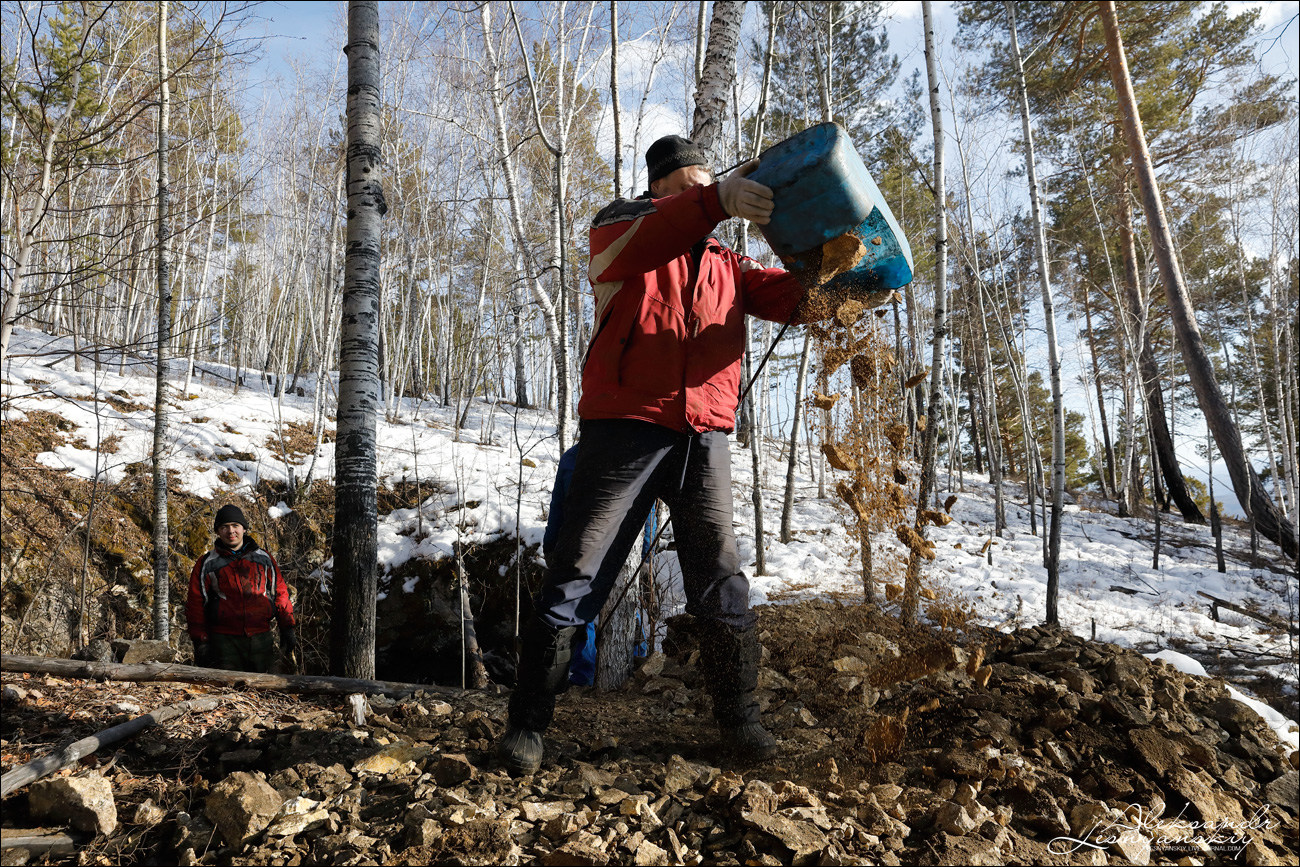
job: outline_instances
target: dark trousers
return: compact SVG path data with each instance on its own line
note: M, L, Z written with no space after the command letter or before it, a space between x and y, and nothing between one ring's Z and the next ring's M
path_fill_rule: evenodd
M276 657L275 643L271 631L248 636L213 633L211 637L213 662L212 667L229 670L268 673Z
M682 570L688 614L738 629L750 628L757 620L749 605L749 582L741 570L734 536L729 448L726 434L717 431L688 435L649 422L619 419L582 421L577 461L564 503L564 518L536 605L538 618L554 629L590 623L599 614L613 586L619 569L600 570L602 563L624 563L657 497L669 505Z

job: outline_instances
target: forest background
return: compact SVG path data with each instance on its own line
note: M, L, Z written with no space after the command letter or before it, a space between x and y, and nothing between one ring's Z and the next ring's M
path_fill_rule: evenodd
M335 410L345 220L343 4L169 3L167 52L158 51L158 4L3 3L3 309L0 368L15 324L73 338L75 364L98 364L101 347L123 359L167 348L159 376L185 395L192 380L232 367L231 388L248 376L315 397L318 442ZM593 324L585 274L585 224L614 194L635 195L645 186L642 152L660 134L689 131L710 3L382 4L381 396L389 415L408 397L464 408L481 399L554 412L560 446L571 441L582 352ZM1119 22L1187 288L1234 423L1277 511L1294 522L1300 479L1297 463L1297 180L1296 3L1119 3ZM1148 497L1196 522L1211 511L1205 468L1217 459L1180 353L1120 127L1099 23L1069 3L1016 3L1061 344L1066 485L1134 509ZM980 473L990 464L1045 488L1054 447L1047 344L1004 3L943 5L938 60L948 149L948 329L939 462ZM878 337L894 349L898 416L911 425L927 413L922 384L935 293L933 177L916 3L748 3L726 129L714 147L720 169L829 115L847 128L914 246L917 280L883 309ZM814 455L849 418L797 413L811 384L828 394L838 382L821 346L794 330L777 349L743 425L775 439L804 437ZM168 230L159 237L159 153L170 161ZM726 239L763 257L761 238L729 224ZM1214 496L1243 515L1221 470ZM753 322L752 345L766 349L774 329ZM159 146L157 108L171 108L165 148Z

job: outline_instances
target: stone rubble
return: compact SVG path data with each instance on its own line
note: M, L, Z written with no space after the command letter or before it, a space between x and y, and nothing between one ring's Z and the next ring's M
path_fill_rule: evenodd
M490 750L505 721L505 697L480 692L451 697L372 698L365 726L354 726L343 702L299 703L296 713L240 716L205 736L193 786L135 801L133 826L144 831L152 859L194 864L404 863L583 864L1057 864L1294 863L1299 774L1272 732L1227 695L1223 682L1189 676L1125 650L1045 628L959 634L902 631L893 620L835 603L803 603L761 610L766 649L758 698L782 750L776 761L751 769L718 762L691 619L672 620L664 653L651 656L621 692L573 691L561 699L542 768L534 777L511 778L498 767ZM1248 825L1243 862L1195 838L1179 849L1161 841L1159 819ZM1062 838L1091 841L1063 855ZM125 762L150 760L142 742Z

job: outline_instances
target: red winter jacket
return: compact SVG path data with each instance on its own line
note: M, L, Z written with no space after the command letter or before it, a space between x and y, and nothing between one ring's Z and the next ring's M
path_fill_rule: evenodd
M269 552L262 550L251 537L246 535L242 547L232 552L220 544L197 561L192 571L186 609L189 633L194 642L206 642L211 633L246 636L268 632L274 618L282 628L295 626L292 603L276 562Z
M782 323L790 318L804 291L784 269L767 269L720 244L709 232L727 216L720 205L716 185L694 187L677 195L660 199L617 200L599 213L591 224L589 277L596 296L595 326L584 363L579 414L584 419L627 418L646 420L685 432L733 429L741 382L741 362L745 339L745 314ZM703 243L697 271L691 246Z

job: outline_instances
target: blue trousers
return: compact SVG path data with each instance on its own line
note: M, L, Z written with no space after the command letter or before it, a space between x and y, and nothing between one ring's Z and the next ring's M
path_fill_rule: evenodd
M602 563L624 563L656 498L669 504L687 601L686 611L696 617L740 629L750 628L757 620L749 606L749 581L741 570L734 536L729 446L724 432L682 433L643 420L583 420L577 459L564 502L564 517L543 584L535 603L538 617L553 628L584 625L596 619L614 584L618 569L601 570Z

